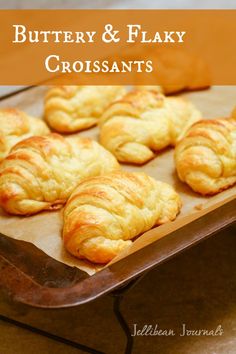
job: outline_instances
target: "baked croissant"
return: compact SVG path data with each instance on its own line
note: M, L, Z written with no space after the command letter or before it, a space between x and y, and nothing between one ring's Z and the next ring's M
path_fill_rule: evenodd
M233 111L231 117L232 115L232 118L236 119L236 106Z
M215 194L233 185L236 181L236 120L232 119L218 119L214 120L202 120L191 127L187 134L177 145L175 151L175 160L177 172L180 180L186 183L195 191L204 195L210 195Z
M66 201L78 183L85 178L110 172L120 167L114 156L93 140L75 137L65 138L57 134L50 134L46 136L29 138L15 145L8 156L4 159L0 165L0 205L8 212L12 214L27 215L34 214L43 210L54 210L60 208Z
M180 198L171 186L165 183L157 181L142 172L130 173L122 171L118 171L105 175L88 179L79 184L69 199L64 210L64 219L63 238L66 249L73 255L80 258L84 258L96 263L106 263L110 261L120 252L132 243L131 239L152 228L153 226L162 224L174 220L179 212L181 207L181 203Z
M6 157L12 147L13 146L20 141L25 139L31 136L38 135L45 135L49 133L49 130L45 123L42 120L34 118L23 112L12 108L7 109L0 109L0 161Z
M157 46L155 43L149 43L148 46L133 45L128 47L119 55L119 52L116 57L112 56L112 60L125 60L126 62L146 59L152 61L154 69L153 72L148 74L148 77L143 77L138 74L133 73L133 79L139 86L143 83L150 85L151 82L162 87L163 92L167 95L182 91L199 90L207 88L211 85L211 74L207 62L200 56L194 54L182 48Z
M45 101L45 119L49 125L51 127L56 131L62 133L71 133L80 131L91 127L97 124L100 117L104 111L112 101L122 96L126 92L124 86L58 86L50 89L47 93Z
M154 157L154 153L163 149L170 145L175 145L191 125L200 119L201 114L191 103L179 98L167 98L153 91L138 90L129 93L120 100L115 102L107 109L102 117L100 135L100 143L115 155L119 161L138 164L142 164Z

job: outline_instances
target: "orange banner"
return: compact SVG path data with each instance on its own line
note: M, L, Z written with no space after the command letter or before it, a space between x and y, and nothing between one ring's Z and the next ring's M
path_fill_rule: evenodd
M236 77L235 61L236 53L236 10L231 10L0 10L0 85L37 85L45 81L49 84L110 85L122 84L131 85L160 85L195 88L205 87L210 84L225 85L236 85Z

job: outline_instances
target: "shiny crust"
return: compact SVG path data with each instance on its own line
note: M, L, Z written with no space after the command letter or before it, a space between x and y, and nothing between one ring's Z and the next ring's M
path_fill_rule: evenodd
M192 124L199 120L201 116L200 112L190 103L180 98L166 98L161 94L154 91L144 90L136 90L125 95L123 99L115 102L106 110L101 120L100 143L115 155L119 161L137 164L143 164L155 156L154 153L163 149L171 145L174 146Z
M6 109L0 109L0 161L6 157L10 150L14 145L20 141L32 136L37 135L39 136L48 134L49 130L45 123L41 120L30 116L22 111L12 108Z
M85 178L98 175L112 171L119 168L119 165L114 157L100 145L91 139L74 137L64 138L58 134L50 134L43 137L35 137L29 138L19 143L12 149L10 154L4 159L0 165L0 205L8 212L12 214L25 215L29 215L34 214L43 210L54 210L59 208L66 202L73 190L81 180Z
M64 221L63 236L65 247L70 253L79 258L84 258L96 263L106 263L110 261L124 249L132 243L131 239L152 228L153 226L162 224L174 220L179 212L181 207L181 202L179 197L172 187L165 183L157 181L150 177L144 173L130 173L122 171L119 171L106 175L85 180L75 190L69 199L64 210Z
M236 183L236 120L232 119L218 119L214 120L204 120L197 123L189 130L186 136L180 141L175 150L175 160L177 172L180 180L186 183L195 191L204 195L212 195L230 187Z
M126 92L124 86L58 86L50 89L47 93L45 100L45 119L49 125L51 127L56 131L62 133L71 133L80 131L91 127L97 124L100 117L104 111L112 101L121 97Z

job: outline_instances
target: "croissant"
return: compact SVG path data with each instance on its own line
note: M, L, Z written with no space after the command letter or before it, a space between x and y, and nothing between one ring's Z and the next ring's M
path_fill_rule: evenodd
M211 85L211 74L207 62L201 57L181 48L163 46L157 47L156 43L149 43L146 47L133 45L125 49L122 53L122 59L126 61L126 62L131 61L147 59L152 61L153 65L157 70L154 69L152 73L149 73L149 83L151 80L154 84L162 86L163 93L167 95L182 91L186 91L199 90L207 88ZM141 77L137 74L133 73L134 77L134 81L136 81L138 85L142 85L142 75ZM117 58L112 57L113 61L115 59L119 60L121 59L118 52Z
M156 85L140 85L142 86L137 85L135 87L134 85L134 90L140 90L151 91L155 91L157 93L165 94L164 92L164 88L162 86Z
M153 48L153 56L157 58L152 62L155 62L158 68L158 79L159 85L163 88L163 92L167 95L182 91L186 91L199 90L207 88L211 85L211 81L210 72L207 64L200 56L194 55L182 49L172 48L168 48L156 50L155 45Z
M22 140L31 136L38 135L45 135L49 133L49 130L45 123L42 120L34 118L21 111L16 109L10 108L8 109L0 109L0 161L6 157L12 147L17 143Z
M157 181L142 172L130 173L122 171L115 171L115 172L105 175L88 179L79 184L69 199L64 210L64 217L63 238L66 249L73 255L79 258L83 258L96 263L106 263L110 261L120 252L132 243L131 239L152 228L153 226L162 224L174 220L179 212L181 207L181 203L180 198L171 186L165 183Z
M231 117L232 115L232 118L236 119L236 106L233 111Z
M179 98L167 98L160 94L153 91L138 90L129 93L120 100L113 103L105 112L101 120L100 139L100 143L106 148L114 154L119 161L137 164L142 164L154 157L154 153L163 149L171 145L175 145L178 141L192 124L200 119L201 114L191 103Z
M45 101L45 119L49 125L51 127L56 131L62 133L71 133L80 131L91 127L97 124L100 117L104 111L112 101L122 96L125 92L125 88L122 86L58 86L50 89L47 93Z
M215 194L233 185L236 181L236 120L232 119L218 119L214 120L202 120L191 127L187 134L177 145L175 151L175 160L177 172L180 180L188 184L194 191L204 195L210 195Z
M15 145L8 156L4 159L0 165L0 205L8 212L12 214L25 215L29 215L34 214L43 210L54 210L60 208L66 201L78 183L85 178L110 172L120 167L114 156L93 140L75 137L65 138L57 134L50 134L42 137L31 137Z

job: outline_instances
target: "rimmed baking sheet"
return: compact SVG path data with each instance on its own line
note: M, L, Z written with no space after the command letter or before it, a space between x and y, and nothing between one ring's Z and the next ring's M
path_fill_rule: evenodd
M122 165L123 170L135 171L142 170L157 179L172 184L182 198L183 206L180 214L174 222L152 229L141 236L128 248L114 260L112 263L163 237L167 237L169 233L198 218L212 210L217 208L236 197L236 186L213 197L202 197L191 191L189 187L180 182L176 176L173 158L173 149L168 149L155 156L157 157L145 165L140 167L128 165ZM29 217L20 217L10 216L0 210L0 232L15 239L27 241L33 244L51 257L61 262L70 266L74 266L91 275L98 271L103 267L92 264L88 262L79 260L69 255L64 248L61 236L62 224L63 224L62 211L41 213L37 215ZM187 93L183 95L193 102L202 113L204 118L228 117L236 102L236 86L231 87L214 87L208 90L197 92ZM42 117L43 111L43 100L46 87L36 87L15 95L0 102L0 107L16 107L38 117ZM93 138L97 140L98 136L98 128L94 128L80 133L81 136L85 136Z

